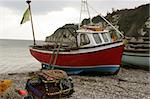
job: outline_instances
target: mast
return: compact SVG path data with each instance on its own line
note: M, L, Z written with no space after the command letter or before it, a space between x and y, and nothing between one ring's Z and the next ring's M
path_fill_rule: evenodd
M87 0L85 2L87 10L90 20L90 24L92 25L92 18L91 18L88 5Z
M82 12L87 12L90 19L90 24L92 24L92 20L90 14L89 8L88 5L87 0L81 0L81 6L80 15L78 28L80 28L82 15Z
M31 21L31 24L33 36L34 45L36 45L35 37L34 30L32 17L31 8L30 3L32 2L29 0L25 1L27 2L29 8Z

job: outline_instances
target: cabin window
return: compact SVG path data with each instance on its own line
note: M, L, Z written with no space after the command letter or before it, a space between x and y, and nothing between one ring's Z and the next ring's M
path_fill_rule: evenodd
M80 44L81 46L89 44L90 42L89 38L87 34L81 34L80 37Z
M96 43L98 44L102 43L102 41L98 33L94 33L93 36Z
M107 36L107 33L102 33L102 36L105 42L108 42L109 40Z

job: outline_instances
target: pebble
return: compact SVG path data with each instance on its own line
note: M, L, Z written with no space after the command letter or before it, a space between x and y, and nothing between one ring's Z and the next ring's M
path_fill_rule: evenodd
M71 76L72 78L73 79L75 92L73 93L71 97L67 98L68 99L150 99L150 75L149 71L140 70L136 69L129 69L121 68L117 76L104 76L98 75L94 76L80 75L73 75ZM4 94L0 95L0 98L3 99L19 99L21 98L15 91L16 88L21 89L25 89L26 80L28 79L28 73L18 73L14 74L10 74L12 75L5 74L1 74L0 76L0 80L6 79L10 79L13 80L13 84Z

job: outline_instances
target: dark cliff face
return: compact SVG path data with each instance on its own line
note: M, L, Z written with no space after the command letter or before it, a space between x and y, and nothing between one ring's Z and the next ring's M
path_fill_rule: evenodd
M139 6L138 8L132 9L121 10L123 11L116 11L116 13L118 12L120 15L120 17L118 21L119 30L124 32L126 36L142 36L138 33L140 30L140 29L145 27L145 22L148 20L149 16L149 10L150 4L146 4L146 5Z
M148 19L150 17L149 12L150 14L149 8L150 10L150 4L145 4L133 9L124 9L115 11L111 13L109 13L104 17L108 20L114 25L118 25L119 26L119 30L124 32L126 36L135 36L133 37L141 36L139 32L143 27L143 30L147 33L143 36L149 36L148 32L150 31L145 27L145 23ZM104 22L101 18L100 16L95 16L97 17L93 17L92 21L94 22L92 23ZM84 19L82 22L82 24L87 24L89 23L89 19Z
M125 36L132 37L140 37L142 36L140 32L143 27L143 31L147 34L142 35L149 38L150 29L146 27L145 23L150 17L149 12L150 14L150 4L145 4L133 9L124 9L115 11L111 13L109 13L104 17L108 20L114 25L120 26L119 27L118 29L123 32ZM105 26L105 24L106 24L102 18L98 15L99 16L96 16L92 18L92 22L96 24L100 22L103 22ZM78 29L78 25L76 24L77 25L71 24L67 24L62 27L74 28L76 30ZM89 24L90 22L90 20L89 19L85 19L82 21L82 25L85 24ZM51 35L59 35L55 32L55 33Z

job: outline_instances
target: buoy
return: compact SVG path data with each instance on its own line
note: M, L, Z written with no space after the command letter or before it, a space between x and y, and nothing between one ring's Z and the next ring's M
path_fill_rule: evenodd
M25 90L16 89L16 91L22 98L23 99L24 99L24 97L28 95L28 92Z

